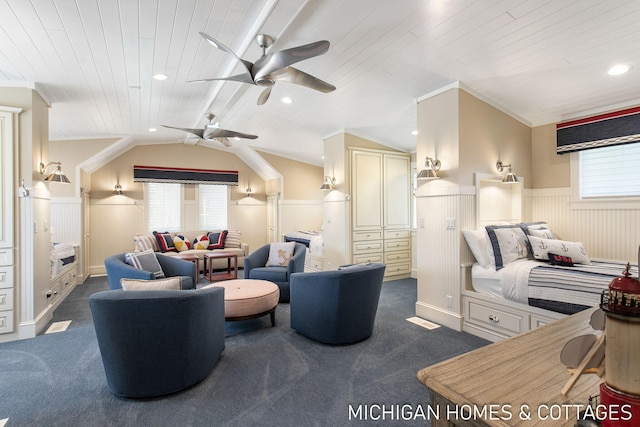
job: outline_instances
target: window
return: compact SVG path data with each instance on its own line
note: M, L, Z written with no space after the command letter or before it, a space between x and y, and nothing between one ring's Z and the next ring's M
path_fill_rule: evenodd
M579 199L584 199L608 197L640 197L640 168L636 165L640 164L640 143L629 144L598 148L581 151L578 154Z
M156 230L161 231L177 231L181 230L182 220L182 188L181 184L167 183L145 183L145 195L147 214L148 230L152 231Z
M203 230L222 230L227 229L227 185L198 185L199 215L199 228Z

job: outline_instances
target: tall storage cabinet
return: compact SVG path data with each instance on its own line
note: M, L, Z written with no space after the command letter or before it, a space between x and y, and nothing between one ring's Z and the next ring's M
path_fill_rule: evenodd
M399 153L394 153L375 150L351 149L350 154L351 186L352 204L351 214L352 248L352 259L353 263L370 262L382 262L386 264L385 279L393 279L410 276L411 270L410 205L410 156Z

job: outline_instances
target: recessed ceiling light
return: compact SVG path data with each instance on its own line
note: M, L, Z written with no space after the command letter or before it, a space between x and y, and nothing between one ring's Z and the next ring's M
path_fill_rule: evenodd
M631 66L627 64L616 64L608 70L608 74L614 76L623 74L627 72L631 69Z
M152 128L154 127L150 128L147 130L150 132L156 132L157 130L157 128Z
M157 73L159 74L154 74L152 77L153 79L162 81L168 79L168 77L167 75L162 73Z
M282 97L282 102L286 104L291 104L293 102L291 98L289 97L284 97L283 99Z

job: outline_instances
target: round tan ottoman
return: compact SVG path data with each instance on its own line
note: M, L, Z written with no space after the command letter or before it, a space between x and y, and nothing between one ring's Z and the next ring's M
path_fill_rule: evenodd
M229 321L244 320L260 317L269 314L272 326L275 326L275 312L279 299L279 289L277 285L271 282L263 280L247 279L236 279L219 282L204 286L204 288L213 287L223 287L225 290L224 296L225 312L225 320Z

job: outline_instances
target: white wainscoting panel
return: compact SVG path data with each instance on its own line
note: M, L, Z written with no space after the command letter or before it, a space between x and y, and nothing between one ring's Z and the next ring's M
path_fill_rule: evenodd
M50 224L53 230L52 238L52 242L61 243L74 243L80 245L83 243L81 232L81 228L83 221L81 216L82 212L81 208L82 198L52 198L50 202L50 213L51 217Z

